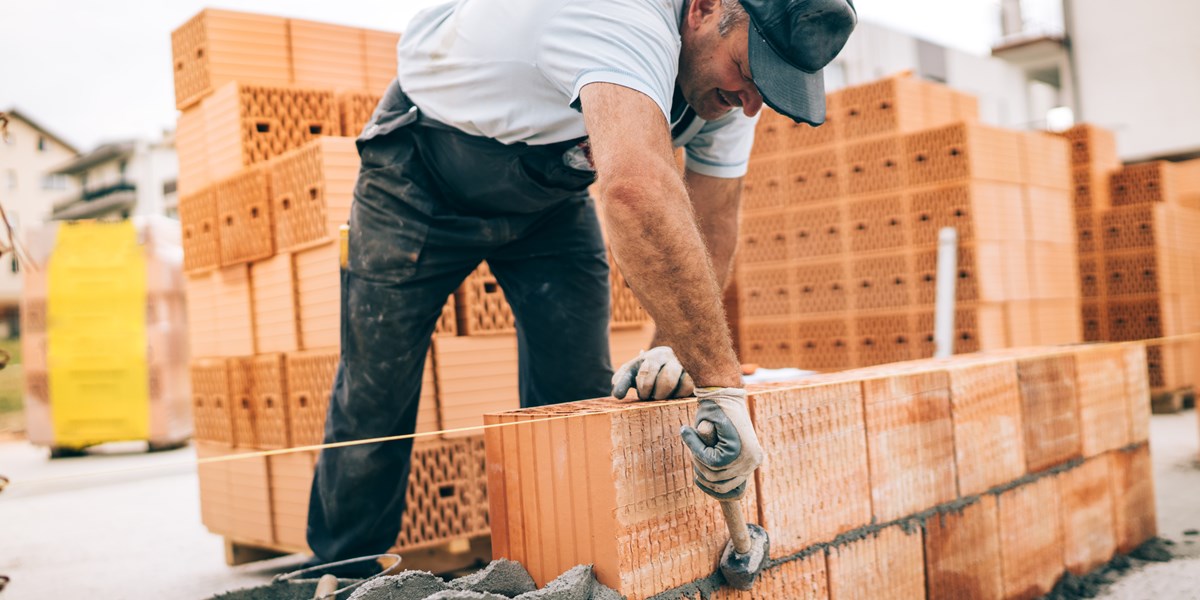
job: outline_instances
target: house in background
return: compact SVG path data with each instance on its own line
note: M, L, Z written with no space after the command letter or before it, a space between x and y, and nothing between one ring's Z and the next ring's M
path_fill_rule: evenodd
M0 141L0 204L19 238L24 240L23 232L26 228L39 226L50 218L54 201L74 191L76 184L67 177L50 173L54 168L80 155L75 146L47 129L20 110L15 108L2 111L7 119L7 132ZM0 337L16 332L17 311L22 287L21 268L12 254L4 254L0 259ZM0 228L0 243L8 244L7 233Z
M172 134L166 132L162 138L154 141L130 140L103 144L90 152L59 165L51 171L51 175L70 178L75 184L75 192L61 197L53 204L52 219L59 220L100 219L123 219L137 215L158 215L175 216L177 203L175 188L178 174L178 162Z

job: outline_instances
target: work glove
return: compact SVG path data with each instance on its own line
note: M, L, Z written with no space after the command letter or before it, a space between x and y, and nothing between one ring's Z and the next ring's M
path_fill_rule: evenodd
M624 398L630 388L636 386L639 400L656 400L687 397L693 394L694 386L691 376L686 373L670 347L660 346L643 352L616 371L612 379L612 395L616 398Z
M682 426L681 437L691 451L696 483L704 492L720 500L739 500L745 492L747 480L762 461L762 450L748 412L745 389L735 388L699 388L695 395L699 401L695 427ZM695 428L704 420L714 425L716 441L712 446L707 445Z

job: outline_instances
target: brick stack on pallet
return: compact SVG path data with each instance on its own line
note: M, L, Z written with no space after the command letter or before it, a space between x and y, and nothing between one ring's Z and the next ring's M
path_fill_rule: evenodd
M174 32L178 129L180 216L183 232L197 439L200 457L317 445L323 441L324 423L339 356L340 332L339 227L348 220L359 163L354 141L396 71L395 47L400 35L261 15L206 9ZM425 366L416 431L428 435L416 440L405 516L396 550L407 551L488 534L482 435L477 431L435 432L482 426L484 413L518 408L516 320L485 263L446 301ZM233 545L304 552L307 508L316 450L203 464L200 469L203 523ZM614 267L614 359L625 360L648 343L647 317Z
M938 231L944 227L956 227L959 238L955 322L955 353L1024 345L1079 342L1079 290L1071 283L1077 272L1072 220L1068 147L1063 140L1042 133L1012 131L978 124L976 99L937 84L899 76L829 94L827 123L817 129L798 124L767 110L761 118L744 191L738 274L741 361L769 367L797 366L817 370L833 370L932 356Z
M1118 158L1113 132L1091 125L1079 125L1063 133L1072 145L1075 208L1078 225L1080 261L1080 287L1084 298L1082 318L1085 340L1129 341L1200 333L1200 290L1196 275L1200 272L1200 243L1195 234L1200 225L1200 161L1177 163L1157 161L1122 167ZM1178 403L1182 392L1198 384L1200 348L1195 339L1186 339L1148 345L1149 378L1156 402Z
M749 594L722 589L711 598L1035 598L1047 594L1064 573L1085 574L1156 535L1144 348L1139 345L1108 344L1067 349L1030 348L940 360L923 360L818 376L805 382L759 386L750 390L750 413L768 456L741 503L748 521L764 525L771 538L772 565ZM594 563L598 580L629 598L698 598L696 590L680 587L713 574L728 536L716 501L696 489L688 453L678 436L680 425L693 423L695 405L681 402L628 403L607 399L489 415L489 422L507 425L486 432L493 540L496 556L522 561L540 586L576 564Z

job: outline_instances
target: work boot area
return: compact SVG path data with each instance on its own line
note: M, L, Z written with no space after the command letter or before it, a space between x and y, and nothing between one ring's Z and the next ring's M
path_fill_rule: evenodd
M8 103L7 89L44 86L44 73L75 72L90 90L90 64L38 66L42 81L0 86L0 260L0 385L0 600L85 597L203 600L1078 600L1200 599L1200 129L1191 128L1200 88L1169 73L1174 55L1196 56L1172 27L1200 19L1200 8L1147 0L1152 29L1110 0L987 2L989 47L969 52L889 28L879 8L835 0L567 1L553 11L412 0L387 19L351 2L333 24L325 7L300 15L262 14L250 0L243 10L185 7L154 15L157 69L169 69L174 95L157 101L172 117L160 140L107 141L84 153L40 123ZM629 96L661 105L673 154L603 129L642 121ZM1157 67L1114 63L1111 14L1122 14L1122 53ZM939 14L942 28L970 30L967 13ZM130 86L130 104L150 94Z

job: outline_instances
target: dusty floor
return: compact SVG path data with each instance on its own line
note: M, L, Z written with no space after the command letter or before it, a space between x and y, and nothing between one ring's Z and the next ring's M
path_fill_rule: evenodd
M303 560L298 555L229 569L224 563L222 541L201 526L192 448L156 454L137 453L137 445L113 448L112 453L50 462L47 451L20 441L0 441L0 473L15 482L0 497L0 573L13 579L0 596L2 600L61 598L65 592L100 599L169 598L199 600L219 592L261 583ZM1158 514L1161 536L1176 542L1172 550L1184 558L1168 563L1143 566L1119 580L1099 597L1111 600L1173 599L1200 599L1200 535L1184 535L1187 530L1200 529L1200 470L1194 464L1200 434L1194 410L1175 415L1153 417L1152 448L1156 470ZM78 477L97 472L110 473L101 477Z

